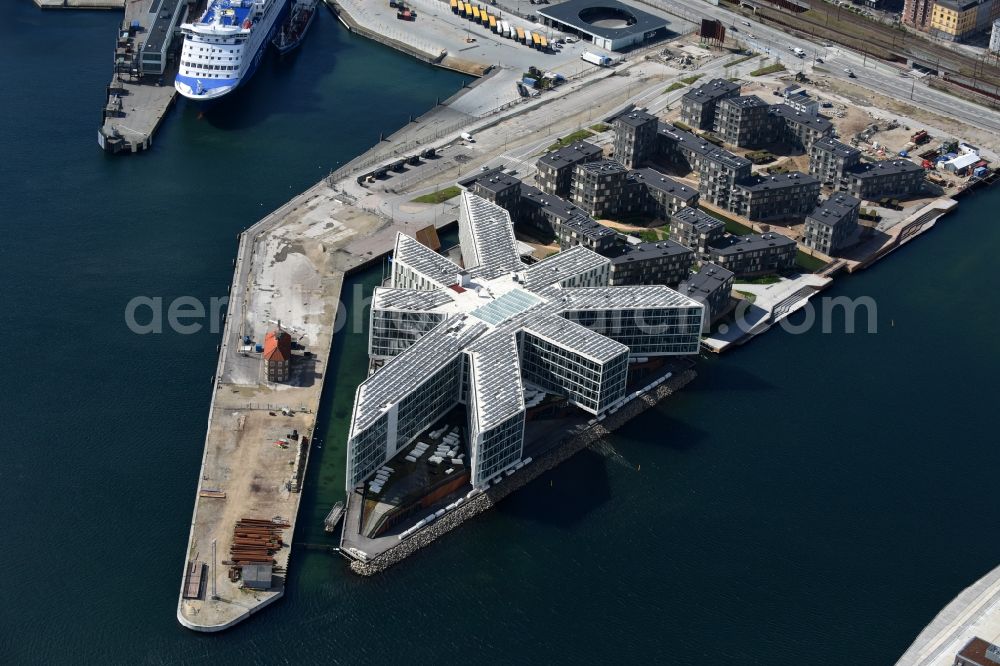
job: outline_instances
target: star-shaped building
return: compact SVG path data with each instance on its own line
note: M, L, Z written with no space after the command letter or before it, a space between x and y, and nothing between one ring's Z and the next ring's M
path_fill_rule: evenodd
M357 388L349 437L346 487L349 492L367 480L458 403L467 406L471 486L481 488L522 460L525 420L525 383L565 397L568 402L597 416L625 397L629 358L698 353L704 306L663 285L608 286L610 259L578 246L529 266L520 260L509 214L504 209L468 192L462 193L458 231L464 268L401 233L396 238L390 286L376 288L372 302L369 354L387 362Z

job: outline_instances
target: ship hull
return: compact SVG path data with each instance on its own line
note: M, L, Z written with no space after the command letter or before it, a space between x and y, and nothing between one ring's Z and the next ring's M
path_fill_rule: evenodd
M247 68L237 77L226 79L204 79L194 76L177 75L175 79L175 88L182 96L199 105L211 105L247 84L258 70L268 48L281 26L289 16L291 0L279 0L277 10L269 27L261 26L255 29L268 30L260 41Z

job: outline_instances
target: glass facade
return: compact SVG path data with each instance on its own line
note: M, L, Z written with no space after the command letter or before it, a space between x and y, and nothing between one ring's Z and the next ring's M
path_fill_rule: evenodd
M606 363L601 363L525 331L518 336L521 359L522 378L545 389L567 397L570 402L592 413L598 413L624 394L626 380L628 351Z
M482 432L476 429L474 414L475 410L470 408L470 429L472 445L472 485L477 488L485 485L488 480L519 461L522 455L525 415L523 411L511 417L492 429Z
M382 465L394 456L399 449L409 444L417 435L436 421L457 403L459 397L463 355L459 354L406 395L397 405L392 405L366 429L354 435L348 443L347 491L363 481Z
M407 349L421 337L445 319L444 313L422 312L411 312L388 310L380 310L373 308L371 314L371 324L369 342L369 356L386 358L398 355Z
M597 310L577 310L563 313L566 318L629 347L633 355L698 354L703 309L699 307L671 307L663 308Z

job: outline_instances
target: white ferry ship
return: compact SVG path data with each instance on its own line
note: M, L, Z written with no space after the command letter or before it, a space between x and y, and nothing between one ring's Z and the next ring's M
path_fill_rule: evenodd
M256 71L267 48L289 11L290 0L211 0L205 12L198 21L181 25L184 38L179 69L175 82L175 88L181 95L196 101L215 100L231 92L250 79Z

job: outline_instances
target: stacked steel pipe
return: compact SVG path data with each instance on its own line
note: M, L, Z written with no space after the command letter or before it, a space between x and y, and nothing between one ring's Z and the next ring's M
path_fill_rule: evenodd
M290 525L286 522L262 519L244 518L235 523L233 543L230 548L230 560L233 565L238 566L249 564L275 564L273 557L274 553L284 545L281 534L283 530Z

